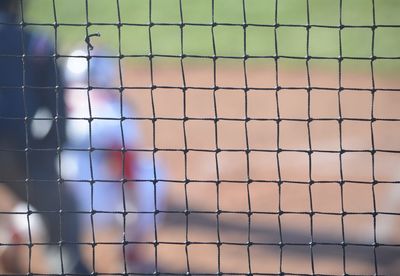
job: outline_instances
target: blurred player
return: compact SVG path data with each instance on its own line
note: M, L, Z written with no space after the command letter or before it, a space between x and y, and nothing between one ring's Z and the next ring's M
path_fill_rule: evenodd
M47 233L46 239L51 245L48 250L54 249L60 251L59 241L76 242L78 224L74 221L74 217L61 214L60 210L74 210L74 201L70 194L66 193L62 195L65 201L61 202L60 192L62 184L59 180L55 165L57 157L57 149L63 145L65 132L62 120L64 113L64 104L60 80L54 56L54 45L43 35L27 31L19 22L19 15L21 10L20 1L14 0L0 0L0 152L0 181L8 187L9 192L1 196L0 201L4 201L13 194L20 200L30 204L16 205L20 211L26 213L35 209L39 212ZM58 261L63 262L67 271L82 272L79 268L79 253L75 245L62 245L64 253L63 261L58 255ZM12 261L10 269L19 270L17 263L32 261L29 256L22 254L16 254ZM9 223L2 222L3 237L8 235L15 225L13 216L20 217L16 214L12 214ZM50 261L42 262L43 267L49 266ZM33 245L32 250L34 254L39 247ZM40 215L36 213L31 216L36 217ZM56 271L62 270L60 265Z
M152 180L162 178L162 168L154 166L151 156L132 150L140 148L140 131L131 106L126 96L120 94L118 77L119 73L118 59L108 56L107 52L97 51L91 52L91 57L87 59L87 51L77 50L72 52L65 66L66 80L70 89L66 90L68 144L62 156L62 174L64 179L68 180L69 189L73 191L79 202L79 209L87 213L81 216L81 222L85 230L83 234L86 243L93 241L92 232L93 227L96 242L122 242L122 233L126 233L126 241L143 241L149 233L154 233L155 190ZM131 269L139 269L145 259L140 260L141 253L136 251L134 246L126 246L125 259L122 255L122 245L113 247L114 251L100 244L95 249L95 256L100 259L103 254L114 261L105 263L96 259L96 270L103 272L110 272L121 271L123 261L128 262ZM157 188L157 209L162 205L163 197L163 192L158 184ZM124 222L122 212L129 212ZM88 212L97 211L92 215ZM92 252L87 252L90 257Z

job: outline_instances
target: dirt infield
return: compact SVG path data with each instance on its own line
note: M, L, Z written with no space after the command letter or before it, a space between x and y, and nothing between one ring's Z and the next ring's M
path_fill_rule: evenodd
M156 163L166 166L167 175L156 184L158 193L163 187L167 192L167 205L158 207L161 212L156 215L157 229L125 246L125 249L136 248L136 266L126 269L136 275L185 275L397 275L400 270L400 239L396 230L400 225L400 174L398 168L400 160L400 95L395 89L400 87L400 81L394 77L381 75L374 76L376 92L372 93L371 75L366 72L343 72L341 85L336 69L310 68L311 91L307 91L308 82L305 68L282 68L278 73L278 92L274 64L248 63L245 75L242 62L217 62L215 83L220 89L214 90L214 76L211 61L200 64L184 64L184 80L180 63L154 62L152 81L149 67L144 64L123 64L123 98L134 105L140 128L143 133L143 143L137 147L150 157L154 153ZM100 275L119 275L124 271L123 240L133 229L123 229L122 223L106 229L97 228L95 222L95 230L84 238L85 245L81 245L87 266ZM58 262L48 266L60 270L61 255L34 243L31 257L20 257L26 271L31 259L31 273L47 273L40 270L46 250ZM20 256L29 256L28 246L21 247ZM141 218L129 213L126 220ZM189 88L184 92L179 88L184 85ZM59 252L58 244L52 248Z
M125 94L136 107L138 117L148 118L157 117L154 134L151 120L142 120L141 124L145 137L144 147L152 150L154 137L157 158L168 164L169 178L183 182L186 178L192 180L186 187L181 183L159 183L168 186L169 200L167 211L181 211L166 215L165 223L157 229L159 245L157 252L158 269L163 273L184 273L190 270L191 275L221 272L227 275L253 273L263 275L284 273L341 275L346 273L361 275L377 274L394 275L400 269L399 262L400 251L394 246L380 246L373 250L374 235L377 243L396 245L400 243L394 229L400 226L399 215L377 214L375 232L373 212L400 213L400 204L396 204L400 189L397 184L380 182L399 180L398 166L400 159L400 123L393 119L400 119L400 97L397 91L377 90L373 97L371 92L356 88L372 89L371 74L343 71L341 87L348 88L338 93L338 71L311 67L310 76L311 92L301 89L308 86L306 68L286 69L284 64L279 72L279 84L282 88L277 94L273 89L276 85L275 71L272 64L248 64L246 73L248 89L247 96L243 90L235 89L245 87L246 79L241 62L217 63L216 85L222 88L214 92L210 88L214 85L212 63L184 66L185 83L188 88L184 97L182 90L168 87L183 86L183 80L180 64L154 63L153 83L157 89L126 89ZM149 67L133 65L125 74L125 86L151 86ZM400 88L400 80L380 75L375 77L375 88L382 89ZM154 246L148 246L146 251L150 262L154 262ZM186 208L185 192L190 213L186 218L183 212ZM216 178L222 180L217 197ZM189 150L185 164L184 152L185 143ZM222 150L218 154L218 172L215 151L217 147ZM224 244L217 249L218 234ZM373 159L371 154L372 140L376 151ZM217 224L216 209L222 210ZM311 186L305 183L311 179L317 183ZM274 181L283 180L280 189ZM309 242L318 243L310 250ZM385 120L370 121L372 115L376 118ZM309 144L315 152L308 154ZM375 179L379 185L367 184ZM343 240L348 243L345 248L340 245ZM185 115L190 119L186 123L182 120ZM279 111L279 143L277 120ZM278 147L285 150L276 155ZM342 187L336 182L346 180ZM247 142L251 151L246 155ZM339 118L345 118L340 127ZM254 181L246 186L248 178ZM317 212L311 218L309 211ZM341 211L350 213L342 217ZM251 120L245 123L246 114ZM315 120L309 122L305 121L310 117ZM249 219L247 212L254 212ZM286 244L280 249L279 242ZM279 158L280 178L277 164ZM249 239L254 244L248 247ZM185 246L187 239L192 244ZM339 154L341 147L346 151Z

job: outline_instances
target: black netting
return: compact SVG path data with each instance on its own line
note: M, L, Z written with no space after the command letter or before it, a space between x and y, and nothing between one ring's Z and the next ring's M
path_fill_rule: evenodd
M0 7L0 275L353 275L398 275L400 242L396 230L400 225L399 183L400 142L400 104L398 75L400 67L400 4L395 0L201 0L2 0Z

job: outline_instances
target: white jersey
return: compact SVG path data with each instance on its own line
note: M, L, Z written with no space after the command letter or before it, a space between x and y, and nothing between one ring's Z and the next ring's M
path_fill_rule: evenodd
M140 133L136 120L130 118L134 117L131 107L124 103L121 107L120 96L110 94L116 92L108 91L101 91L91 90L90 95L90 106L86 90L78 90L74 91L66 91L67 114L68 118L66 127L68 142L62 155L62 176L67 181L69 188L73 190L79 204L79 211L88 211L92 210L111 212L116 211L123 212L125 203L126 211L153 212L155 208L154 204L154 186L151 182L154 178L154 164L150 153L146 157L136 151L128 151L138 148ZM95 219L99 223L114 223L110 221L116 215L98 214ZM153 223L152 216L147 215L145 219L140 221L141 228L144 232L147 227L152 227ZM125 195L124 199L121 179L134 179L138 181L124 183ZM156 171L158 180L163 174L157 166ZM158 200L161 205L163 192L156 188L160 197ZM123 155L121 149L124 145L127 150ZM93 181L93 197L91 189L90 181ZM122 116L129 119L121 120ZM124 161L124 169L121 168ZM119 216L121 222L123 216Z

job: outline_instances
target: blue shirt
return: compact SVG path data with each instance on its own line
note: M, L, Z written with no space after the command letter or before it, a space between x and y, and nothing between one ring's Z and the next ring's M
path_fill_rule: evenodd
M56 124L53 118L58 114L61 118L64 114L64 105L62 91L59 87L60 83L54 56L54 48L45 36L24 31L19 24L0 24L0 148L12 147L17 149L34 148L40 149L49 148L54 149L64 141L64 123L58 121L58 137L56 130ZM47 122L51 123L51 130L43 137L35 137L30 129L32 125L32 119L40 108L48 110L51 115L46 117ZM5 17L0 15L0 21L4 22Z

